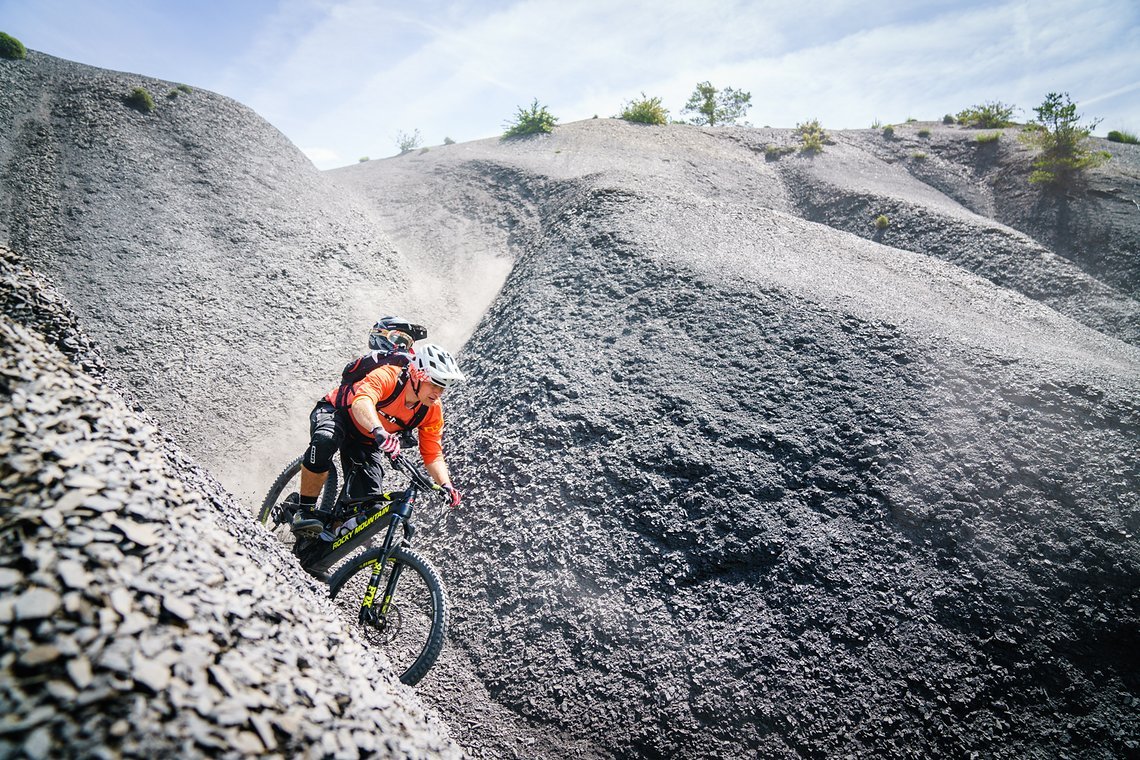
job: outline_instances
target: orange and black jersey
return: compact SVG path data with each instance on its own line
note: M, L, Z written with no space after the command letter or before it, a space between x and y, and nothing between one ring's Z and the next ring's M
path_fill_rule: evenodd
M382 425L389 433L399 433L413 422L419 405L411 408L406 406L403 392L399 393L394 400L383 406L379 404L394 393L404 368L393 365L384 365L376 368L353 386L351 394L347 400L349 406L361 397L368 397L376 407ZM442 457L442 433L444 422L441 402L429 408L417 426L419 446L424 463L428 464ZM340 386L328 393L324 399L335 406ZM372 438L371 430L363 430L354 418L353 423L363 437Z

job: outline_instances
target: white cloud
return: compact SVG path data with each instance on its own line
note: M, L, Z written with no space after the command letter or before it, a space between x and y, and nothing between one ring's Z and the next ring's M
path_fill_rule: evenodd
M343 162L339 153L333 149L318 147L301 148L301 150L317 167L329 167L341 165Z
M897 5L829 0L813 3L806 22L803 5L732 0L687 1L519 0L478 12L469 5L439 2L432 6L395 6L360 0L287 0L265 26L254 47L231 69L227 87L300 144L334 146L339 158L313 159L322 167L362 155L393 155L397 131L421 130L427 144L497 135L518 107L537 97L564 121L614 114L623 102L643 91L662 97L675 116L698 80L753 92L752 123L786 127L815 116L834 128L868 126L873 119L935 118L985 100L1003 100L1029 109L1051 91L1064 91L1106 108L1114 118L1140 123L1140 113L1121 95L1140 78L1138 11L1129 0L1084 3L1076 14L1068 1L960 3L938 0Z

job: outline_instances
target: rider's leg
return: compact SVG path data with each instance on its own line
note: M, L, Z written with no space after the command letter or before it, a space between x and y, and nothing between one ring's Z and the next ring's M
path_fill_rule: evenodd
M352 476L349 482L350 491L347 495L351 497L380 494L382 490L382 483L384 476L384 460L386 456L372 440L349 434L345 439L341 449L344 459L352 465L344 467L346 472L352 471Z
M311 503L315 504L317 498L320 494L328 478L328 470L321 472L315 472L311 470L303 464L301 469L300 495L303 499L312 498Z
M302 458L301 479L299 501L302 509L294 515L294 532L319 532L329 517L328 513L316 509L319 497L333 463L333 458L344 437L344 428L335 407L323 401L316 405L310 416L310 444Z

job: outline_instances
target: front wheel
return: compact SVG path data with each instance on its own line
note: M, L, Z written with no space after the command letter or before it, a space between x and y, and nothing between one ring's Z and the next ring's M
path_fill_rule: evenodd
M396 546L385 568L381 568L375 586L371 582L381 556L381 549L371 549L347 561L329 580L330 594L341 607L357 617L365 637L371 645L383 648L403 684L417 684L432 666L442 650L448 625L448 617L446 596L438 574L428 561L407 546Z
M258 519L268 529L285 545L292 546L295 540L290 527L292 516L282 509L282 503L292 492L299 492L302 457L297 457L284 468L268 491L259 510ZM329 474L319 500L319 507L326 511L331 510L338 494L339 474L335 466L329 469Z

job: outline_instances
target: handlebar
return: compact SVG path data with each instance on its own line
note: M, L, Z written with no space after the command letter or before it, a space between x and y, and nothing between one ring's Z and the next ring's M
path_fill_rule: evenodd
M408 475L416 486L423 490L439 492L442 491L441 487L435 483L415 465L411 462L402 451L390 460L394 469L401 471Z

